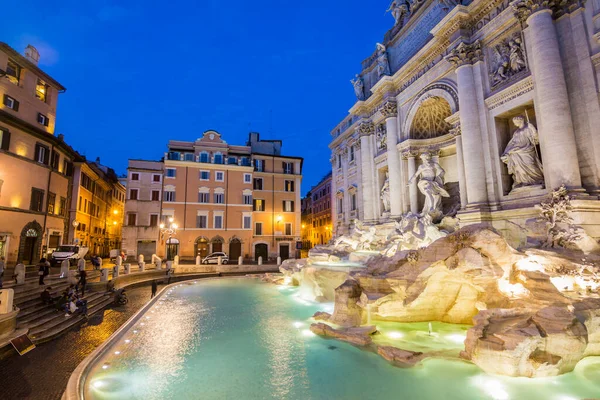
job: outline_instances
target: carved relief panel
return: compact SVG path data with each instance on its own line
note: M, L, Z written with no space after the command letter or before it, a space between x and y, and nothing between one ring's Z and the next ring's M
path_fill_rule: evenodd
M506 84L519 80L528 73L529 69L527 61L524 40L520 31L492 43L487 49L488 70L491 90L494 90Z

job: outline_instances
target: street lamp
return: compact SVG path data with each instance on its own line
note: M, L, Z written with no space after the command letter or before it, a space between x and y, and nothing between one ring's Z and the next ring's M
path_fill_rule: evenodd
M164 241L164 237L168 234L168 238L166 242L167 246L167 257L169 260L169 246L172 245L172 236L175 235L178 228L178 225L174 222L174 218L170 217L168 220L169 224L167 225L166 226L164 222L159 225L161 237L161 241Z

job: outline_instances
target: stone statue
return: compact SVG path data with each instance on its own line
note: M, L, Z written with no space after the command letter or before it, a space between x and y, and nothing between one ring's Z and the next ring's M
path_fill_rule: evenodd
M381 193L380 197L382 201L384 214L385 213L389 213L391 208L390 205L390 193L389 176L389 172L386 172L386 178L382 188L381 189Z
M399 1L393 0L386 12L391 12L391 13L395 20L395 25L403 24L405 16L409 13L409 7L406 0L402 1L402 0Z
M572 208L570 201L570 197L564 185L553 191L548 202L543 202L535 207L540 211L541 217L546 221L547 231L547 238L542 247L553 248L563 247L568 248L573 246L571 245L582 237L578 231L582 229L573 224L573 220L570 215Z
M351 80L351 82L354 88L355 94L358 100L361 101L365 100L364 87L364 83L362 77L358 74L356 74L356 79Z
M453 8L454 6L459 5L461 4L461 0L439 0L439 4L441 5L442 9L447 11Z
M539 185L544 183L543 167L540 159L538 155L536 146L539 142L539 138L537 130L533 124L526 122L524 116L518 116L513 118L513 122L517 128L500 159L507 165L509 174L511 174L514 180L513 189L526 186Z
M377 149L379 150L383 150L387 149L387 133L385 124L379 124L377 127L376 131L376 135Z
M386 48L383 44L377 43L377 55L378 53L377 61L377 65L378 79L385 75L391 75L391 71L390 69L389 62L386 50Z
M520 34L515 34L492 48L492 59L490 77L491 75L492 86L496 86L501 83L506 81L522 71L527 69L527 65L525 57L525 51Z
M519 37L509 41L509 45L510 53L509 57L510 61L510 68L513 73L517 73L525 69L526 65L523 48L522 47L522 41Z
M433 160L430 153L424 153L420 156L422 163L409 181L409 185L413 183L415 179L419 178L418 187L420 191L425 197L425 202L422 211L422 216L430 215L434 220L442 216L442 197L448 197L450 196L444 187L444 177L445 171L438 163Z

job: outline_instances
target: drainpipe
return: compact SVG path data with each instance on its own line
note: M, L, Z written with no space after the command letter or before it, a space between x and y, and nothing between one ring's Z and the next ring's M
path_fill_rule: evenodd
M46 232L47 221L48 215L48 199L50 191L51 180L52 172L52 154L54 150L54 146L51 144L49 157L50 163L48 177L46 191L46 207L44 215L42 235L42 239L45 235L46 247L47 252L49 240L49 236ZM43 248L43 242L42 245Z

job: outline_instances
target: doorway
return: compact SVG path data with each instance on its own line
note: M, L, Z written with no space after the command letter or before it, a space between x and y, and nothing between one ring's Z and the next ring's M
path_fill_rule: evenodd
M290 249L290 245L288 244L280 244L280 256L282 261L289 259Z
M175 256L178 255L179 245L179 239L169 238L167 241L166 247L166 251L167 261L173 261Z
M235 238L231 240L229 247L229 258L230 262L236 262L241 255L241 242L239 239Z
M256 244L255 247L255 261L258 261L258 257L262 257L264 263L268 260L268 248L267 244Z
M36 259L35 254L37 239L36 237L26 237L23 252L22 264L29 265L36 263L35 257Z
M196 248L195 253L196 256L200 256L202 258L208 256L208 239L204 237L203 237L196 239L195 248Z

